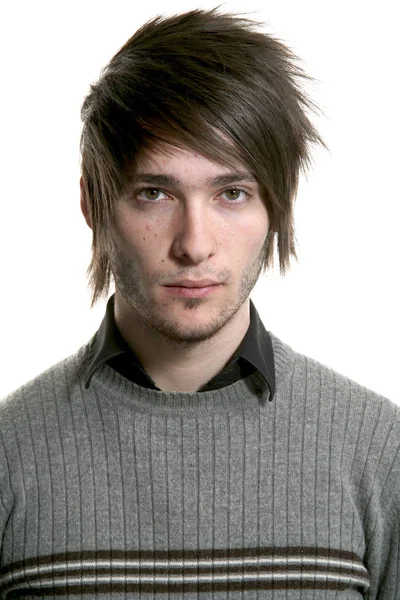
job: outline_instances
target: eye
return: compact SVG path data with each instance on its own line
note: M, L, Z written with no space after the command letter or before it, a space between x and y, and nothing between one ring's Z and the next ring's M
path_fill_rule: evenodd
M249 196L249 193L245 190L241 188L234 187L227 190L226 190L220 194L220 198L221 197L227 200L232 203L245 201Z
M156 188L146 188L141 190L140 190L136 193L136 197L140 200L145 201L158 201L163 200L168 197L164 192Z

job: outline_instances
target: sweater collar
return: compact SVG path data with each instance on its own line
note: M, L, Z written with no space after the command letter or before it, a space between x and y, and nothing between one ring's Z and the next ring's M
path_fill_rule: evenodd
M91 379L95 373L102 365L111 363L117 357L128 354L134 368L138 369L151 381L149 375L145 372L136 355L130 348L122 336L115 322L114 313L114 294L108 301L104 318L98 330L90 343L89 356L85 366L84 377L85 387L89 388ZM243 359L252 365L264 378L270 390L270 400L274 398L276 385L275 378L274 354L270 335L264 326L252 301L250 299L250 325L243 339L231 360L223 371L229 370L236 361Z

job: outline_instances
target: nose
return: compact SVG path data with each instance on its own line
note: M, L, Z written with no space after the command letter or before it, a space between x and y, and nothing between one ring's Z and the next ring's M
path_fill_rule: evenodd
M216 241L217 237L216 227L209 209L200 202L188 203L181 207L174 226L175 230L174 239L172 250L175 257L181 260L195 264L199 264L211 258L216 253Z

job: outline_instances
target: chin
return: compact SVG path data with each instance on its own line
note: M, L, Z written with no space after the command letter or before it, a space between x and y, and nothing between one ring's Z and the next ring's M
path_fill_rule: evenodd
M185 307L173 311L168 318L167 311L163 311L153 318L148 319L148 325L155 331L165 339L178 343L193 343L205 341L210 339L215 335L231 320L232 316L231 312L225 309L215 310L210 310L210 306L198 299L192 299L190 300L185 300ZM204 311L195 309L204 304Z

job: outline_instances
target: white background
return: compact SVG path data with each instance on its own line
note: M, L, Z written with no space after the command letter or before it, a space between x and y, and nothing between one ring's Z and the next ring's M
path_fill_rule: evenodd
M331 151L316 150L312 172L301 183L296 206L297 232L300 260L284 279L275 271L263 276L252 295L266 327L290 345L400 404L399 381L399 261L400 197L398 177L400 155L398 1L338 0L323 3L319 0L244 0L222 4L222 9L251 12L250 16L267 23L266 28L288 44L302 58L305 70L320 82L309 90L326 115L314 120ZM1 287L0 308L0 398L89 340L101 321L105 303L92 310L84 272L89 262L91 237L79 210L79 161L80 107L90 85L113 54L143 22L161 12L169 14L199 7L213 8L216 2L183 0L163 1L84 0L80 2L26 1L4 4L0 12L1 74L1 163L0 246Z

